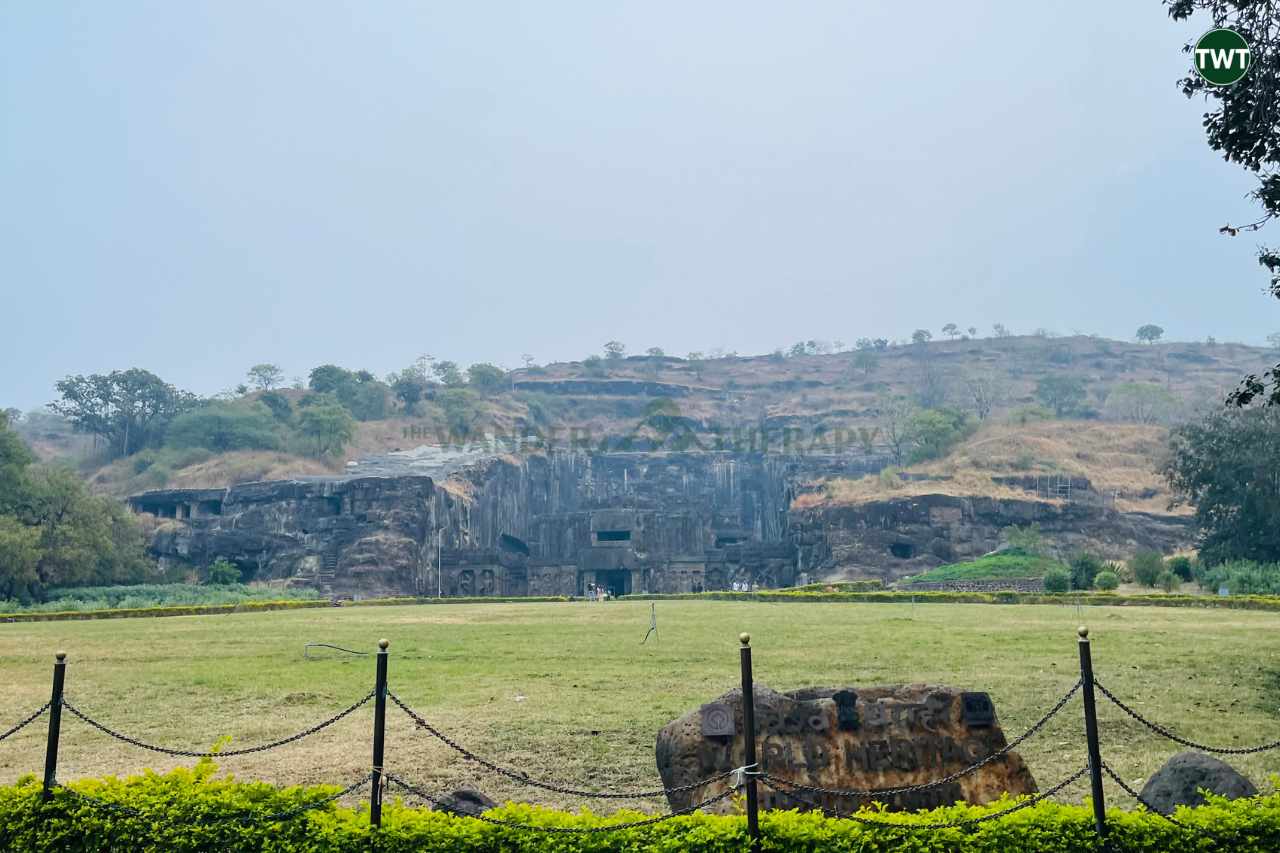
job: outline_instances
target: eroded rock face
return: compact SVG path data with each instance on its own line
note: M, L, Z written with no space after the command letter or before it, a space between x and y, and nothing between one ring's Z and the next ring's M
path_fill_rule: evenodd
M969 766L1008 745L988 695L939 685L915 684L861 688L812 688L780 694L762 685L755 685L757 756L763 773L802 784L837 789L887 789L934 781ZM657 767L666 788L684 786L746 764L741 690L734 690L668 724L658 734L656 748ZM980 805L998 798L1002 793L1027 794L1037 791L1034 779L1019 755L1011 752L954 782L919 792L879 797L890 809L905 810L950 805L961 800ZM668 797L672 809L685 808L724 791L731 781L723 780ZM760 789L761 808L809 808L762 785ZM857 807L858 799L801 794L829 808L847 811ZM732 806L724 800L713 809L727 812Z
M1209 755L1193 751L1184 751L1173 756L1150 778L1140 793L1144 800L1163 813L1170 814L1178 804L1193 806L1203 804L1205 800L1199 789L1204 789L1232 799L1255 796L1258 792L1252 782L1225 762Z

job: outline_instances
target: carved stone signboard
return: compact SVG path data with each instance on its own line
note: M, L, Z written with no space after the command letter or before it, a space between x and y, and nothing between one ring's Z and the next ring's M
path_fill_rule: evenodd
M970 766L1007 745L988 694L922 684L859 688L812 688L780 694L758 683L755 687L757 754L763 771L777 778L832 789L887 789L934 781ZM741 690L734 690L666 725L658 734L656 751L658 769L666 788L679 787L740 767L745 763ZM910 810L947 805L963 800L974 804L992 801L1006 791L1016 795L1036 792L1035 781L1019 755L1012 752L953 782L923 791L875 798L891 809ZM731 780L719 780L692 791L669 795L670 807L680 810L724 791ZM759 787L761 808L807 808L763 785ZM842 811L855 810L862 799L802 793L805 798ZM732 804L723 800L715 808L729 812Z

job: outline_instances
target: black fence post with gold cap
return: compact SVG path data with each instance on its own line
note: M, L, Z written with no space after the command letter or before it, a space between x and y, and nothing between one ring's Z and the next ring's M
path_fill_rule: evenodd
M746 791L747 823L753 853L758 853L761 845L758 817L758 805L756 741L756 729L754 715L754 693L750 638L749 634L743 633L739 635L741 667L744 735L744 764L746 768L743 781Z
M381 639L378 643L379 650L376 656L376 674L371 789L370 810L370 822L373 827L380 827L382 806L385 722L387 687L388 654L389 640Z
M49 711L49 722L42 794L42 798L47 800L56 782L57 761L66 664L66 651L56 651Z
M1095 689L1088 627L1081 626L1077 629L1081 674L1081 686L1084 712L1092 802L1095 819L1096 831L1105 847L1107 836L1102 769L1096 712Z

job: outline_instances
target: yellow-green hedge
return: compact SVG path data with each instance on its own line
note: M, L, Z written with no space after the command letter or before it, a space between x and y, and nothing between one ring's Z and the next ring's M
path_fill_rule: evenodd
M1235 609L1280 611L1280 596L1246 595L1216 596L1101 593L1097 592L1077 592L1057 594L1008 591L990 592L952 592L946 591L924 592L889 591L879 592L834 592L782 590L763 590L755 592L715 591L711 592L674 594L642 594L623 596L625 600L726 600L776 602L951 603L990 604L1039 604L1072 605L1078 602L1086 606L1146 606Z
M737 853L748 849L744 817L695 814L636 829L601 834L553 834L499 826L403 805L388 797L381 830L371 830L366 806L354 810L330 805L281 822L255 822L252 816L274 813L317 800L340 790L331 786L278 789L263 783L217 779L212 763L203 762L195 768L129 778L73 782L76 791L142 811L140 815L122 814L57 792L49 802L41 802L39 782L30 776L0 790L0 849L18 851L165 851L273 851L280 853L400 853L427 851L586 853L595 851ZM761 814L764 850L803 853L876 853L880 851L1018 853L1092 853L1097 849L1091 808L1046 802L968 829L928 830L888 829L807 813L774 811ZM1108 816L1114 851L1231 851L1239 853L1280 850L1280 795L1230 802L1213 797L1207 805L1176 812L1182 829L1148 812L1109 811ZM511 804L488 813L489 817L541 826L590 827L645 817L630 811L604 817ZM957 806L909 815L868 815L909 825L975 817L1006 806L1008 802L984 807Z

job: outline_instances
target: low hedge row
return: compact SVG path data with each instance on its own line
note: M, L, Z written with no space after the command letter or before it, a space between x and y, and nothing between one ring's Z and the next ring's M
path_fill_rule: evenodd
M80 611L27 612L0 613L0 622L28 622L174 616L208 615L307 608L332 607L334 603L327 599L307 599L303 600L247 601L234 604L164 606L140 608L122 608ZM417 604L558 602L571 601L566 597L455 597L447 598L405 597L370 599L358 601L342 601L340 606L383 606Z
M675 594L638 594L623 596L623 600L725 600L781 602L957 603L984 604L1039 604L1070 605L1078 602L1087 606L1137 606L1196 607L1280 611L1280 596L1209 596L1125 594L1092 592L1056 594L1009 591L988 592L898 591L870 592L819 592L783 590L765 590L754 592L721 591Z
M1280 611L1280 596L1246 595L1233 596L1137 595L1089 592L1062 594L1023 593L1014 591L983 592L823 591L810 586L805 588L748 592L719 591L677 594L635 594L622 596L620 600L728 600L774 602L962 603L979 604L1073 604L1078 601L1086 606L1135 606L1196 607ZM280 600L276 601L250 601L225 605L194 605L55 612L23 612L0 614L0 623L228 614L235 613L329 607L334 606L329 600ZM380 606L485 603L528 603L567 602L574 599L560 596L493 597L397 597L342 602L342 606Z
M188 605L133 608L119 608L83 611L23 612L0 614L0 622L31 622L149 617L205 615L263 611L301 609L333 606L329 600L286 600L269 601L246 601L234 604L208 605Z
M369 827L367 805L357 809L328 805L283 821L265 821L261 818L338 793L334 785L278 789L264 783L215 778L215 768L206 761L194 768L128 778L73 782L74 791L142 811L140 815L111 810L58 790L48 802L41 802L39 782L31 775L0 789L0 849L47 853L69 851L270 851L274 853L403 853L422 851L523 851L543 853L597 853L601 851L700 851L704 853L739 853L749 848L744 817L695 814L615 833L551 833L501 826L404 805L388 798L379 831ZM1098 849L1091 808L1046 801L1004 817L964 829L920 830L874 827L812 813L776 811L761 814L763 850L796 853L873 853L908 850L917 853L1012 853L1092 853ZM1280 794L1231 802L1215 798L1202 807L1178 810L1179 827L1148 811L1108 811L1113 851L1227 850L1242 853L1280 850ZM604 818L585 812L573 814L527 805L509 804L486 814L493 818L544 827L594 827L646 817L626 810ZM961 805L907 815L867 815L910 825L976 817L1010 805L1006 801L983 807Z

